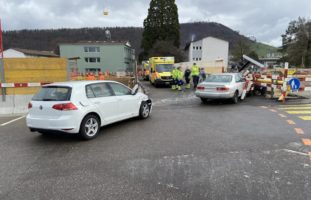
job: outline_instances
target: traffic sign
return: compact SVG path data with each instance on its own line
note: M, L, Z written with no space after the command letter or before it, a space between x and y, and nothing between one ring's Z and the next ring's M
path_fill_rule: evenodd
M300 86L300 80L296 78L291 78L293 79L290 79L288 83L292 91L296 91L299 90Z

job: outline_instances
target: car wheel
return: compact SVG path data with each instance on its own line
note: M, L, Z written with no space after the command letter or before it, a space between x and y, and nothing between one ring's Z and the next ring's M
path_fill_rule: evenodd
M232 102L235 104L237 104L239 100L238 91L236 91L232 99Z
M150 106L145 102L144 101L141 105L140 109L139 114L140 119L145 119L149 117L150 113Z
M82 121L81 126L80 124L80 129L79 133L82 138L86 140L89 140L94 138L97 136L100 129L100 123L98 117L94 115L87 115Z
M208 101L208 99L206 98L201 98L202 103L206 104Z

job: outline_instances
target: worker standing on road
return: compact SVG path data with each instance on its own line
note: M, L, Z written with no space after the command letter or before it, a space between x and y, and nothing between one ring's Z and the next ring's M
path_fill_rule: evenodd
M186 83L186 87L184 88L189 89L190 89L190 80L191 70L187 67L184 73L184 78Z
M199 73L200 75L199 67L195 64L197 63L194 63L191 69L191 73L193 80L194 89L196 89L197 86L199 81Z
M177 70L174 65L173 68L171 72L172 78L173 79L172 82L171 89L173 90L177 89L177 75L176 77L177 73Z
M200 81L198 82L202 82L205 81L206 77L206 74L204 68L201 68L200 71Z
M177 83L178 86L177 87L178 91L182 91L182 87L181 87L183 84L183 79L182 81L183 77L183 74L181 70L181 67L179 66L176 71L176 75Z

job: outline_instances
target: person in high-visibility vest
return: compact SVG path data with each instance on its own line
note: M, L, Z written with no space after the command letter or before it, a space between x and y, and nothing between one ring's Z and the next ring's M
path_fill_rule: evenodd
M195 64L197 63L194 63L191 69L191 73L193 80L194 89L196 89L197 86L199 81L199 76L200 72L199 67Z
M103 72L99 72L98 75L98 79L101 80L105 80L105 78L103 74L101 73Z
M191 70L187 67L184 73L184 78L186 83L186 87L184 88L189 89L190 89L191 85L190 87L190 80Z
M176 73L177 87L178 91L182 91L182 87L181 87L183 84L183 79L182 81L183 77L183 74L181 70L181 67L179 66L176 71Z
M177 75L176 77L177 73L177 69L173 66L173 68L171 72L172 78L173 79L171 85L171 89L173 90L177 89Z

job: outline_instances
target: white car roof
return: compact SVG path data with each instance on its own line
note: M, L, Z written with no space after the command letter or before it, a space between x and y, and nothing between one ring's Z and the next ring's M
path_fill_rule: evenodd
M89 84L96 83L116 83L123 84L116 81L104 80L95 80L93 81L75 81L61 82L57 82L45 85L43 86L65 86L74 88L75 87L82 87Z

